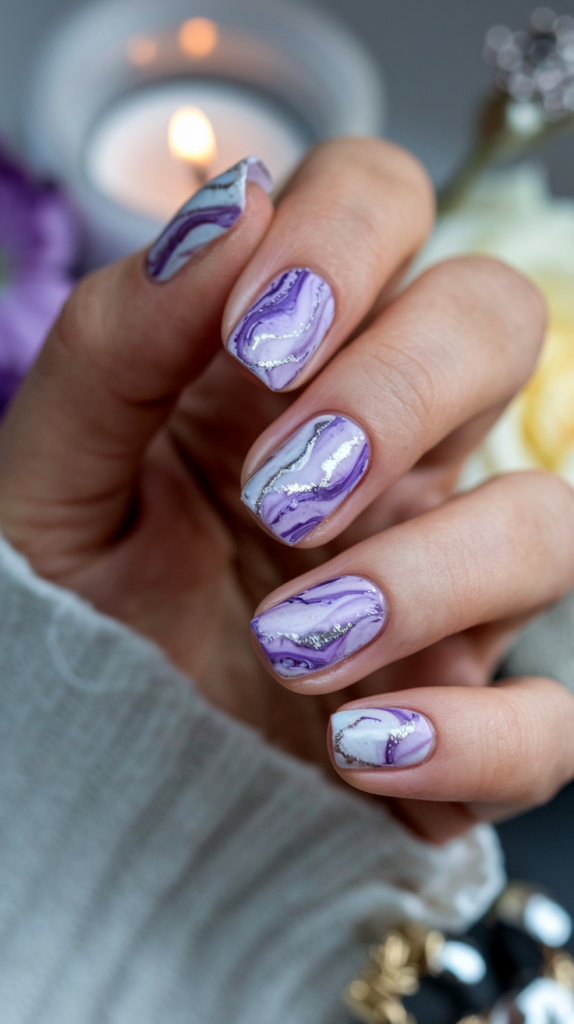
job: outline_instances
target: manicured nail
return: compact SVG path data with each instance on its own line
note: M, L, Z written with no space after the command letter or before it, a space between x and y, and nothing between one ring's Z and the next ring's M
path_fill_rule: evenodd
M335 308L333 293L327 282L307 268L297 268L279 275L259 297L239 322L228 340L228 350L233 355L272 390L282 390L294 380L316 350L332 324Z
M204 185L177 213L150 249L146 261L148 273L157 281L168 281L187 263L190 258L212 241L226 232L234 225L244 210L247 181L255 182L269 194L273 186L271 175L263 162L255 157L248 157Z
M305 590L263 612L252 621L251 627L272 667L283 678L296 678L328 668L348 657L369 643L382 631L387 619L387 605L383 593L374 583L359 576L343 576L329 580Z
M285 441L247 482L242 493L242 501L276 536L291 545L299 542L337 508L357 485L367 468L370 450L366 435L356 423L340 415L325 414L312 419Z
M429 720L417 712L394 708L360 708L354 710L338 712L331 716L331 723L334 760L338 767L349 769L371 769L408 767L421 763L427 758L433 747L435 739L434 730Z

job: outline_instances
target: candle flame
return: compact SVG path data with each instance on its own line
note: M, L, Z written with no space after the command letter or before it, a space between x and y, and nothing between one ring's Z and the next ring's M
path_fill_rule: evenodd
M212 53L218 43L218 28L214 22L206 18L197 17L185 21L181 26L178 36L179 44L184 53L193 58L203 58Z
M175 111L170 120L168 131L168 141L171 153L175 157L186 160L204 170L215 160L217 149L215 134L211 123L205 114L200 109L192 107L182 107Z

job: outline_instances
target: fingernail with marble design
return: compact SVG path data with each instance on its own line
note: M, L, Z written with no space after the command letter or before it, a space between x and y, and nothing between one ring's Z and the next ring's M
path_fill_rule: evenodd
M435 733L431 722L424 716L414 711L394 708L361 708L338 712L331 716L332 739L334 760L337 766L346 769L359 769L366 770L410 767L422 763L432 753L435 741Z
M187 263L190 258L212 241L228 231L236 222L244 210L246 195L246 184L249 180L259 185L268 193L272 190L273 183L270 173L264 163L256 157L248 157L205 184L176 214L149 250L146 261L147 270L152 278L160 282L168 281Z
M347 658L372 641L383 629L387 620L387 603L381 590L372 582L359 576L347 575L328 580L303 591L263 612L252 621L251 627L265 655L278 675L286 679L298 678L330 667Z
M343 416L334 414L325 414L313 418L287 439L249 479L242 492L242 501L277 537L291 545L298 543L329 516L345 499L357 485L368 467L370 449L366 434L357 424Z
M235 328L228 341L227 350L272 390L282 390L296 378L318 347L333 322L335 306L332 290L327 282L307 268L298 268L287 271L276 277L245 314Z

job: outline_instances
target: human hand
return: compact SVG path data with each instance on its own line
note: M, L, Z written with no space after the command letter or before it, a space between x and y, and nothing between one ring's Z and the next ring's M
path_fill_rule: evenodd
M275 212L257 184L247 185L247 206L233 227L159 284L146 274L141 253L83 280L70 301L0 429L0 524L7 539L25 553L39 573L79 592L103 610L157 641L216 705L257 727L284 749L311 760L325 761L324 726L343 698L355 707L409 709L431 720L424 764L404 770L338 769L354 786L393 798L400 813L422 834L441 841L475 820L544 799L574 773L574 697L547 679L484 687L513 627L536 610L560 597L574 582L573 495L556 478L530 474L502 478L467 496L450 498L462 461L531 372L545 323L541 302L530 285L501 264L476 258L438 266L389 303L394 282L431 227L433 199L423 172L409 156L383 142L346 140L316 149L298 172ZM286 652L261 612L313 586L344 575L369 594L359 595L339 632ZM258 357L253 315L234 330L245 311L279 274L308 266L320 277L307 277L312 326L294 350ZM321 443L319 467L310 459L303 478L289 477L289 504L279 488L260 503L258 477L246 490L251 505L268 522L266 529L239 501L239 479L246 450L245 483L279 444L317 416ZM254 606L263 598L256 627L286 688L274 687L250 645L248 625ZM282 367L301 369L277 395L218 349L221 320L226 342L268 384L285 385ZM324 667L306 676L297 672L317 650ZM360 632L369 642L338 662L336 653L349 654ZM278 543L273 532L284 528L294 547ZM155 272L167 275L160 250ZM308 385L293 401L291 390ZM274 372L256 362L279 364Z

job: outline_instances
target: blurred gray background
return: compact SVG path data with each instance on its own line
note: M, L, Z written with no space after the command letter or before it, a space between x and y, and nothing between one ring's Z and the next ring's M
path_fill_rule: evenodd
M481 56L483 38L489 25L503 23L514 29L522 27L535 4L534 0L305 0L333 12L357 34L382 67L388 86L390 116L387 135L414 151L422 159L436 181L442 181L462 155L470 130L472 112L490 76ZM0 131L17 143L19 120L28 73L36 49L58 17L81 4L83 0L0 0ZM553 142L544 152L556 192L574 195L574 137ZM574 14L574 0L557 0L552 4L558 12Z

